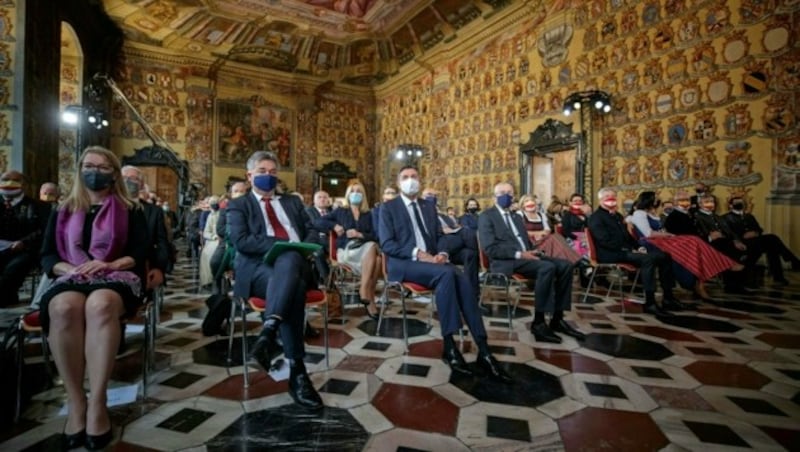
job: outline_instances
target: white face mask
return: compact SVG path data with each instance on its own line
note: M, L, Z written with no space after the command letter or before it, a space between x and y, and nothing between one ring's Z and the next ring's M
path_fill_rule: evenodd
M418 180L413 178L408 178L400 182L400 188L404 194L410 196L414 196L419 192L420 188L420 184Z

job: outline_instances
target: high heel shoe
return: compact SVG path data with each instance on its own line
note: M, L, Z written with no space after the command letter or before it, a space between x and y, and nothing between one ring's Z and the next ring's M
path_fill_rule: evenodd
M79 448L84 446L86 439L86 433L85 429L73 434L62 433L61 444L62 442L62 450L66 451Z
M379 318L379 313L374 314L370 312L369 307L372 303L369 300L361 298L360 301L365 307L366 314L372 319L377 321Z
M87 450L102 450L106 448L113 438L112 430L114 430L110 427L108 431L99 435L86 435L86 444L85 446Z

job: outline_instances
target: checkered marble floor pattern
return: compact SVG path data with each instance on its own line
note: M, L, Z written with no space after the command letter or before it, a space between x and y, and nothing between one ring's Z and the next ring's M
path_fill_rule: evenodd
M788 273L793 284L783 289L768 285L747 297L723 295L719 286L710 290L718 301L672 317L657 318L642 314L640 306L605 297L603 288L581 305L578 287L569 321L589 335L583 343L567 338L559 345L537 343L529 332L533 307L524 301L515 312L510 332L505 307L497 304L486 319L492 350L516 381L511 386L481 378L453 375L440 358L442 345L435 316L430 326L427 306L415 306L409 323L410 351L405 355L399 302L394 299L387 309L389 315L376 336L376 324L358 306L347 310L346 321L332 320L329 327L330 367L326 369L322 337L308 340L307 368L327 407L318 415L298 410L286 392L287 386L252 368L249 388L244 389L240 330L235 337L231 368L227 369L227 337L203 337L200 330L208 294L197 290L192 264L188 260L179 262L168 288L156 338L156 372L149 384L148 398L111 409L115 438L111 449L123 451L170 450L416 451L505 450L643 451L648 450L797 450L800 446L800 274ZM18 424L0 426L0 450L57 450L66 418L58 413L65 399L61 388L27 376L44 375L39 342L34 337L26 349L25 392L32 395ZM141 383L142 333L127 333L127 350L118 358L112 386ZM247 325L248 339L253 341L261 326L257 316L250 314ZM475 361L476 349L467 334L461 344L467 361ZM321 329L321 317L310 316L311 323ZM0 318L9 319L20 311L8 310Z

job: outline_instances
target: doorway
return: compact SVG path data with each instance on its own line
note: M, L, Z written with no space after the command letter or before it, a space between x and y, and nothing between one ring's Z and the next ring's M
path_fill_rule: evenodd
M530 134L528 142L520 145L521 160L520 175L520 193L536 194L542 206L547 207L554 195L563 201L573 193L586 195L585 190L592 187L591 175L587 169L589 162L583 150L583 141L581 135L572 131L572 124L566 124L557 120L549 119Z
M554 195L562 202L577 190L576 169L577 149L573 148L542 155L534 155L531 160L533 168L532 177L528 185L532 187L532 194L537 195L541 204L546 208Z

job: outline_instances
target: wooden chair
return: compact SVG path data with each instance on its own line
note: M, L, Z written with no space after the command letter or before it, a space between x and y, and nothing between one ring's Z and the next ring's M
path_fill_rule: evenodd
M627 273L635 273L634 279L630 294L632 295L637 283L640 271L638 267L632 264L623 262L611 263L601 263L597 261L597 255L595 242L589 228L585 228L585 235L589 249L589 262L593 270L590 279L583 297L582 302L585 303L598 273L603 272L608 276L614 274L620 287L620 295L624 312L624 295L623 282L624 278ZM610 295L615 283L612 278L607 291L606 298Z
M387 261L387 257L382 260L382 265L385 283L381 298L382 300L377 327L376 328L376 335L380 336L380 328L384 317L386 306L389 304L388 299L389 290L394 289L400 294L403 324L403 334L406 354L409 350L406 300L407 302L406 292L410 292L414 298L413 302L432 305L429 316L428 325L430 327L432 323L433 311L435 308L435 293L434 288L427 287L410 281L391 281L388 276Z

